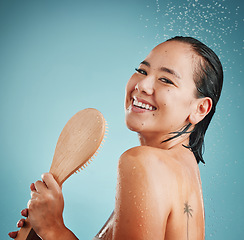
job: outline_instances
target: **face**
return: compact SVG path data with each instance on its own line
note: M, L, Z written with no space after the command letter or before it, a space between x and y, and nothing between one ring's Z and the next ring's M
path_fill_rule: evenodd
M125 108L126 114L126 123L128 128L141 134L154 137L157 135L164 140L169 137L169 133L181 130L185 125L189 123L189 116L194 110L196 98L195 96L196 88L193 78L194 66L193 56L194 54L188 45L184 43L174 41L170 41L161 44L154 48L141 64L139 66L128 82L126 88Z

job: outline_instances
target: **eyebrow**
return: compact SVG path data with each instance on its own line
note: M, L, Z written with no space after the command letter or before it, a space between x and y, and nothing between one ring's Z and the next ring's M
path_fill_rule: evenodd
M171 74L180 79L181 78L179 74L175 71L172 69L164 67L161 67L160 70ZM141 62L141 64L143 64L149 67L151 66L150 63L144 60L144 61Z

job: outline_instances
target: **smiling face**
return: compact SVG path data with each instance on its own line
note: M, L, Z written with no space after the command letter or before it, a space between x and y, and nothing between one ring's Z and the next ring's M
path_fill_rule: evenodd
M185 125L189 123L189 117L192 112L196 111L197 99L195 96L196 88L193 78L194 72L194 60L196 57L188 44L174 41L169 41L161 44L154 48L138 68L127 83L126 90L125 108L126 114L126 123L128 128L139 133L144 136L152 137L161 140L165 140L172 136L169 133L181 130Z

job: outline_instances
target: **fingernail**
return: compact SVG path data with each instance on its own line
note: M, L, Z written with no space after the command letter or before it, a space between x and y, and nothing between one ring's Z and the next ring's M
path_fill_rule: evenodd
M22 216L26 216L27 215L27 211L28 210L25 209L21 210L21 214Z

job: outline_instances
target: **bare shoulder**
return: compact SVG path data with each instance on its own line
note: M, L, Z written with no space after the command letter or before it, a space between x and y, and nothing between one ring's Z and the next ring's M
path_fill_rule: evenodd
M135 147L128 150L122 154L119 160L118 169L118 176L121 177L126 176L126 181L130 181L138 190L140 187L145 191L149 191L158 188L154 193L160 197L160 194L166 194L169 189L173 189L168 187L171 185L174 176L172 163L170 165L169 162L171 162L170 155L164 150L151 147L143 146L138 146L140 147ZM170 201L170 198L167 199Z
M183 231L185 237L192 235L192 239L204 239L204 215L200 183L199 185L197 174L184 163L183 156L178 157L169 151L150 147L141 146L130 149L120 156L118 168L118 177L116 193L115 216L115 223L113 227L114 239L118 240L123 239L185 239L181 235ZM190 232L189 226L193 227Z
M123 153L120 158L119 162L119 166L125 167L125 165L129 164L136 164L142 166L148 166L148 164L166 164L167 166L167 162L169 162L165 160L171 156L164 150L152 147L144 146L139 146L130 149Z
M183 172L182 165L177 162L168 152L169 151L156 148L145 146L140 146L129 149L120 156L118 168L118 173L129 174L132 176L136 176L131 174L132 172L135 173L140 174L147 177L159 178L161 184L163 184L165 180L169 186L169 180L174 180L176 173ZM164 188L164 193L166 190Z
M165 194L169 191L171 195L175 193L181 192L178 187L179 185L184 186L182 189L182 194L184 193L188 194L195 187L199 188L198 175L198 166L195 168L191 166L184 161L184 157L179 153L177 154L181 157L177 157L168 150L164 150L162 149L145 146L139 146L130 149L123 153L119 159L118 170L118 175L126 175L128 181L134 181L138 179L140 182L145 181L143 187L153 187L155 183L161 189L157 189L157 192ZM170 200L175 201L175 197L174 199L168 198ZM195 161L195 158L193 157L192 161ZM188 189L187 186L192 186Z
M163 239L166 227L167 219L171 211L172 204L171 190L170 171L168 171L169 166L162 160L163 152L159 152L156 148L140 146L128 150L120 157L118 168L118 179L116 193L115 218L114 233L115 239ZM165 157L167 157L167 153L165 153Z

